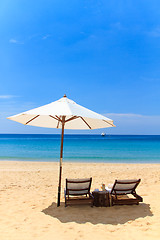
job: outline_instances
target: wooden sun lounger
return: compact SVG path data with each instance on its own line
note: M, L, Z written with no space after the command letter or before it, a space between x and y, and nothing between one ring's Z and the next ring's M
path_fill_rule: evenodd
M110 193L111 195L111 201L112 205L121 205L128 204L126 205L137 204L138 206L139 202L143 202L143 198L136 193L136 189L139 184L141 180L142 179L137 179L139 180L115 180L115 182L112 188ZM128 194L132 194L134 197L135 198L131 197L133 198L128 197Z
M87 178L89 179L66 179L65 199L65 207L69 205L76 204L74 205L81 204L91 204L89 205L93 206L93 201L94 199L90 191L91 186L92 178Z

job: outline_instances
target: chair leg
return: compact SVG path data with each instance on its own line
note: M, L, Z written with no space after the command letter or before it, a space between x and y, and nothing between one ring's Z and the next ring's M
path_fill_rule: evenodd
M110 206L113 206L114 204L113 197L114 196L110 195Z
M65 198L65 207L67 207L66 195Z

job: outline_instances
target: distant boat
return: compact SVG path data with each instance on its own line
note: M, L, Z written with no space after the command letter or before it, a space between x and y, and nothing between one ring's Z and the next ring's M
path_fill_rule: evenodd
M103 133L102 131L101 136L106 136L106 133Z

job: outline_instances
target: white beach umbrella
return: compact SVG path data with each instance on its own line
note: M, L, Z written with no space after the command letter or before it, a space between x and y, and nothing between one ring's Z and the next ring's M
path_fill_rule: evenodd
M63 148L63 144L64 128L67 129L94 129L111 127L115 127L112 120L108 118L79 105L73 101L69 99L64 94L64 97L56 101L41 107L35 108L31 110L9 117L8 119L27 125L42 127L53 128L62 128L61 140L60 163L59 183L58 190L58 199L57 206L60 206L61 181L62 168Z

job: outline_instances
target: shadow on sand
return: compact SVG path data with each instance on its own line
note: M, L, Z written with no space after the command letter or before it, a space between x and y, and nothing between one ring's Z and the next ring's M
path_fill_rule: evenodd
M143 218L147 216L153 216L153 215L150 209L150 205L149 204L141 203L138 205L126 205L120 206L106 207L95 207L91 208L90 206L78 205L80 206L69 206L66 208L64 207L64 203L61 203L61 206L57 208L57 205L54 201L49 207L41 211L45 214L57 219L63 223L73 222L80 223L78 224L89 222L93 224L111 224L115 225L119 224L123 224L129 221L132 221L139 218Z

